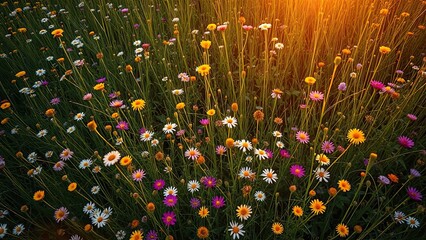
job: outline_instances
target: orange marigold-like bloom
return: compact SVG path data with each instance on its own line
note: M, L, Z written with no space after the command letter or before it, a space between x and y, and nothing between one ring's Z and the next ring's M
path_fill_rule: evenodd
M36 191L34 194L33 199L36 201L40 201L44 198L45 194L46 193L42 190L38 190L40 191Z
M64 30L62 29L56 29L52 31L51 34L52 34L54 38L63 37L63 34Z

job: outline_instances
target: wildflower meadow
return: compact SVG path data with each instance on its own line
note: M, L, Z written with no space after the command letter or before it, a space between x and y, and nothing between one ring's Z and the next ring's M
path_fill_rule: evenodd
M120 0L38 1L20 0L0 2L0 239L115 239L119 240L166 239L425 239L426 143L426 0L163 0Z

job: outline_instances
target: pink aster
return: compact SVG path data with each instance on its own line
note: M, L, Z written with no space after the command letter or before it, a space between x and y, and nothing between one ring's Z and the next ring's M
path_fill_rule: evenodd
M160 179L156 180L153 184L153 188L158 191L164 188L165 184L165 181L163 179Z
M218 209L224 206L225 206L225 200L223 196L214 196L212 199L212 205L213 207Z
M285 149L281 149L280 152L280 156L284 158L290 158L291 156L290 152L289 151Z
M407 114L407 118L408 118L412 121L416 121L417 119L417 117L413 114Z
M414 145L414 141L406 136L399 136L398 139L398 143L403 147L408 148L412 148Z
M334 142L328 141L324 141L321 146L321 150L325 153L329 154L334 152L335 148L335 147L333 143Z
M166 206L170 207L174 207L177 203L178 199L177 196L172 195L168 195L163 199L163 202Z
M119 130L128 130L129 128L129 124L125 121L121 121L117 124L116 128Z
M304 170L303 166L295 164L296 165L292 165L290 169L290 173L295 176L299 178L303 177L305 174L305 168Z
M314 101L322 101L324 97L323 93L322 93L318 91L311 91L309 95L311 100Z
M142 180L145 176L145 171L141 169L139 169L137 170L132 173L132 177L134 181L138 182L142 181Z
M308 133L304 131L298 131L296 134L296 139L301 143L305 144L309 143L309 138L310 140Z

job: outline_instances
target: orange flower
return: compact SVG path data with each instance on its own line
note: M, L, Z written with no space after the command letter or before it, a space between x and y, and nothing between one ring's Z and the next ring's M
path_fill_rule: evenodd
M155 204L151 202L149 202L146 206L147 211L150 212L154 212L155 208Z
M42 190L38 190L40 191L35 192L33 198L35 201L39 201L43 200L44 196L45 196L45 192Z
M388 47L384 46L380 46L379 48L379 52L382 54L387 54L392 50Z
M176 109L179 110L183 109L185 107L185 103L181 102L176 105Z
M97 127L97 125L95 121L94 120L90 121L88 124L87 122L87 127L88 127L90 131L96 131Z
M204 40L200 42L200 44L202 48L207 50L208 49L209 49L211 45L211 41L207 40Z
M105 83L100 83L96 84L93 88L95 90L100 91L104 90L105 85L103 84Z
M77 188L77 183L73 182L71 183L70 183L68 187L68 191L72 192L73 191Z
M207 111L207 115L211 116L215 115L215 110L213 109L211 109Z
M26 72L25 71L21 71L17 73L14 75L17 77L22 77L26 75Z
M61 37L63 37L63 34L64 30L62 29L56 29L52 31L51 34L52 34L54 38Z
M2 103L0 107L0 108L4 110L9 108L11 106L10 102L6 101Z
M398 183L399 182L399 178L394 174L389 174L387 175L390 180L395 183Z
M55 109L51 108L49 110L48 108L45 112L45 115L48 117L53 117L55 114Z

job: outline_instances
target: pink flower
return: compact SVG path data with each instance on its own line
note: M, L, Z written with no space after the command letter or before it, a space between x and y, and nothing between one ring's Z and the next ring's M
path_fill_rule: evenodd
M221 25L217 26L217 31L222 31L222 32L226 30L227 29L227 25Z
M385 86L382 82L374 80L373 79L370 83L370 84L373 88L378 90L382 90Z
M308 133L307 133L304 131L298 131L296 134L296 139L301 143L305 144L309 143L309 141L310 137L309 137Z
M413 114L407 114L407 117L412 121L416 121L417 119L417 117Z
M309 95L311 100L314 101L320 101L324 99L324 97L323 93L322 93L318 91L311 91L310 95Z
M303 166L295 164L296 165L292 165L290 169L290 173L295 176L299 178L303 177L305 174L305 168L304 170Z
M398 138L398 142L402 147L410 149L411 148L414 146L414 141L406 136L399 136Z
M84 95L83 98L84 101L88 101L91 100L92 96L92 94L90 93L88 93Z

